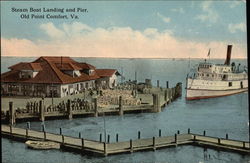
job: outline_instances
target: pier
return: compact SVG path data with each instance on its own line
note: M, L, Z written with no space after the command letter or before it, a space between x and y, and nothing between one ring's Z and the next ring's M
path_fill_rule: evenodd
M149 88L145 86L139 88L139 86L135 84L127 88L121 88L113 90L97 90L95 94L91 96L90 100L86 100L85 95L80 98L71 99L63 100L59 103L46 106L44 100L35 101L31 102L27 102L26 106L23 108L19 106L15 106L15 102L11 101L9 103L8 109L2 109L1 121L12 125L19 121L23 121L34 120L44 121L49 119L53 119L62 118L71 119L75 117L96 117L104 114L107 115L120 115L132 113L161 112L163 108L181 96L182 88L181 83L177 83L175 87L168 88L168 81L166 87L167 88L153 87ZM105 91L107 95L105 97ZM2 110L8 110L5 112Z
M51 141L55 142L60 143L61 149L67 151L72 151L77 153L94 155L97 156L105 156L117 154L127 153L131 153L139 151L145 151L149 150L154 151L163 148L176 147L182 145L191 145L204 147L208 148L212 148L218 150L222 150L240 153L241 154L250 154L249 142L228 139L228 135L224 138L213 137L209 136L196 134L191 133L189 128L187 133L181 134L179 130L177 133L172 136L162 136L159 129L159 135L151 138L140 138L140 134L138 132L138 139L134 140L131 139L128 141L119 142L117 137L117 141L113 143L98 141L90 140L78 137L74 137L63 135L61 131L58 134L46 132L43 127L43 131L39 131L31 130L29 125L26 129L15 127L11 125L1 125L1 131L2 137L12 139L18 141L24 142L28 140L38 140Z

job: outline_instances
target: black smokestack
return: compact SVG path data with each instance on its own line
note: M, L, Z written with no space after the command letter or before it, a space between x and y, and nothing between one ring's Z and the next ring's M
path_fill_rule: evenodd
M230 65L231 53L232 49L232 45L228 45L227 52L227 57L224 64L226 65Z

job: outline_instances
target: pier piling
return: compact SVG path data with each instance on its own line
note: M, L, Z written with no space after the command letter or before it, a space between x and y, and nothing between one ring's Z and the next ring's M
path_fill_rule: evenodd
M228 134L226 134L226 139L228 139Z
M170 82L166 81L166 88L169 88L169 83Z
M40 121L44 121L45 120L44 111L44 101L40 100L39 103L39 108L40 118L39 116L40 120Z
M123 109L122 100L122 96L119 96L119 115L123 115Z
M140 139L141 135L140 131L138 131L138 139Z
M110 135L108 135L108 141L106 142L110 143Z
M82 149L84 149L84 140L85 139L81 138L82 145Z
M26 139L28 139L28 128L26 128Z
M159 88L159 80L157 80L157 88Z
M9 103L9 122L12 126L13 125L16 123L15 116L15 111L13 106L13 102L11 100Z
M177 134L175 134L175 141L176 145L178 140L177 139Z
M118 142L118 136L120 135L116 134L116 142Z
M72 119L73 116L72 113L71 101L72 100L68 99L67 104L68 118L68 119Z
M178 129L177 134L180 134L180 131Z
M159 137L161 137L161 129L159 129Z
M62 135L62 128L60 128L60 135Z
M79 132L79 138L81 138L81 132Z
M188 128L188 134L190 134L190 128Z
M99 141L102 142L102 134L100 132Z
M30 129L30 122L27 122L27 129Z
M206 136L206 131L204 130L203 132L203 136Z
M155 152L156 148L155 137L153 137L153 149Z
M64 135L62 135L62 142L64 145Z
M92 99L94 100L94 112L95 110L94 116L97 117L98 117L98 111L97 98Z
M131 138L130 141L130 153L133 153L133 143Z

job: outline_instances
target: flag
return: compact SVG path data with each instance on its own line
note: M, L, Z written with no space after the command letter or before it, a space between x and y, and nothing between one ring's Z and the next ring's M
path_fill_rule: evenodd
M207 55L209 58L210 54L210 48Z

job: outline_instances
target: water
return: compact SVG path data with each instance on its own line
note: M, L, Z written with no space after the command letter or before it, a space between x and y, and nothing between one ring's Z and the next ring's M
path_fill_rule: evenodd
M194 101L185 101L185 91L183 88L183 96L169 105L160 113L127 114L123 116L114 116L81 118L70 120L54 120L45 122L47 132L59 133L59 128L61 127L65 135L78 137L80 131L83 138L95 140L99 140L99 134L104 132L104 117L106 122L106 131L110 136L111 142L115 142L115 135L119 133L119 141L123 141L137 138L137 132L140 131L142 139L159 135L157 130L162 129L162 135L174 135L178 129L181 132L187 132L187 128L191 128L191 132L203 134L203 130L206 130L206 134L212 136L225 137L227 132L230 138L240 140L248 141L248 97L248 93L244 93L220 98ZM243 156L238 154L207 149L210 156L210 159L204 160L204 148L189 146L181 146L176 148L164 149L153 152L138 152L131 154L126 154L110 156L105 158L101 157L93 157L56 150L44 151L39 151L27 149L25 144L2 138L2 162L91 162L95 163L102 162L132 162L139 163L144 162L167 163L173 163L192 162L196 163L203 162L215 163L220 162L240 162L250 163L250 156ZM87 62L94 65L98 68L116 68L125 75L126 79L135 79L135 71L136 69L138 82L143 81L147 78L152 79L153 84L156 85L156 80L160 80L160 85L165 87L167 80L172 88L178 82L182 82L185 88L185 78L189 68L189 60L153 59L112 59L76 58L75 59L82 62ZM21 58L19 59L2 57L1 71L6 72L7 68L17 62L25 62L32 61L36 58ZM41 122L31 122L31 128L37 130L41 130ZM242 65L246 65L247 60L237 60L236 62ZM190 60L191 67L202 60ZM25 128L27 123L21 123L16 126ZM212 62L223 63L223 60L215 60ZM12 156L15 152L15 157Z

